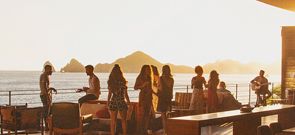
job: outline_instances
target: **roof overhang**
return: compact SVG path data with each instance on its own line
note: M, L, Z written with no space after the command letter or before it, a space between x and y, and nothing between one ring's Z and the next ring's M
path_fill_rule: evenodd
M295 12L295 0L256 0L264 3L265 3L269 5L270 5L280 8L291 11Z

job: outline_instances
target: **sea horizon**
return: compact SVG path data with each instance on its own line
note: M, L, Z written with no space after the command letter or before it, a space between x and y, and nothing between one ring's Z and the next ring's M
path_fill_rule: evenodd
M42 73L41 71L0 71L0 86L1 84L0 93L0 104L8 104L9 101L8 96L8 92L11 91L12 95L12 104L16 104L27 103L37 105L41 105L41 103L39 95L40 91L39 84L39 78ZM57 95L53 94L53 102L70 101L76 102L79 98L86 94L84 93L75 93L76 90L85 86L88 86L88 77L85 73L81 72L75 73L70 72L68 73L54 72L49 76L50 80L50 86L55 88L59 91ZM251 89L249 94L249 85L251 80L258 75L252 74L219 74L220 81L226 82L227 87L238 100L243 103L249 103L249 96L251 96L251 102L255 100L255 94ZM190 88L191 78L197 75L196 74L182 73L173 73L174 80L174 94L177 92L192 92L192 89ZM129 96L131 101L138 101L139 90L134 90L133 87L135 83L136 78L139 73L124 73L125 78L129 83L128 90ZM107 81L110 73L95 73L100 80L102 94L100 98L102 100L106 100L108 92L107 85ZM280 84L281 75L269 75L268 80L276 86ZM207 82L209 79L209 74L203 74ZM272 89L272 85L268 88Z

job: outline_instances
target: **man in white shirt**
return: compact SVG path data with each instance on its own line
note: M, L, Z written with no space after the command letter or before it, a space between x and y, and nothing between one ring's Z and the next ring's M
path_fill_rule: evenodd
M89 100L94 100L99 99L100 95L101 95L100 86L100 82L97 76L93 73L94 69L95 68L91 65L87 65L86 67L85 65L86 73L89 77L89 87L83 87L83 89L78 89L77 92L80 92L85 91L86 93L86 95L80 98L78 101L80 104L81 107L82 103L87 102Z

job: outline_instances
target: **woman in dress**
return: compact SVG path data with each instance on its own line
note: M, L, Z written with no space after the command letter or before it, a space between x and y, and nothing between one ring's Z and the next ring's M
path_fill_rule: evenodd
M112 70L109 76L108 85L109 92L108 96L107 105L108 106L111 113L111 126L110 124L111 134L114 135L115 133L115 128L117 117L118 110L119 112L121 117L122 122L123 134L126 135L127 131L126 120L126 116L128 108L129 107L126 105L130 105L130 102L129 97L127 91L127 87L128 83L124 77L121 68L117 63ZM111 98L111 103L110 101Z
M203 114L204 112L204 97L203 86L207 87L206 85L206 81L204 77L202 76L203 72L204 72L202 67L198 65L198 66L195 67L195 74L196 72L197 76L193 77L191 81L191 87L193 90L192 96L190 104L190 110L195 110L196 112L194 113L199 114Z
M216 70L212 70L210 73L210 78L208 82L208 93L207 102L206 111L207 113L216 112L217 110L218 99L217 92L217 87L219 83L220 79L219 81L219 75ZM213 108L213 112L212 110Z
M153 89L152 93L158 93L159 79L159 72L157 67L153 65L151 65L153 73L153 85L152 89ZM152 94L153 100L152 100L154 111L158 110L157 109L158 101L158 96L156 94Z
M139 94L139 100L140 118L140 123L139 127L140 131L139 131L141 135L147 135L148 133L147 131L148 129L150 118L152 106L152 81L153 76L151 71L151 67L148 65L143 65L143 67L141 69L140 73L137 78L135 84L134 89L136 90L140 89L141 90Z
M159 84L158 99L159 97L158 102L157 111L160 112L161 112L161 114L163 125L164 131L166 135L167 133L167 125L166 127L167 119L167 115L166 117L167 111L171 111L171 100L173 97L173 91L174 81L173 76L172 76L170 67L168 65L164 65L162 69L162 74L159 80Z

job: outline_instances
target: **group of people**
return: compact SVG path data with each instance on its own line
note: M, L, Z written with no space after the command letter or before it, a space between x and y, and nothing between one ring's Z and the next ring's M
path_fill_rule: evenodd
M164 132L167 133L167 112L171 110L171 101L173 98L173 92L174 80L169 66L165 64L162 68L162 75L160 75L157 67L152 65L143 65L134 85L134 90L140 90L139 96L140 122L139 128L140 130L140 134L146 135L151 118L153 117L154 111L160 112L161 114L163 124ZM110 74L107 82L109 91L107 101L107 105L111 113L111 124L110 128L112 134L115 134L115 128L118 112L121 114L122 122L123 134L126 134L127 130L126 123L126 115L129 108L131 107L129 97L127 91L128 82L125 78L120 66L121 65L115 64ZM204 71L201 66L196 66L194 70L197 75L191 79L191 87L193 91L189 109L194 110L196 114L204 114L204 87L208 89L208 93L206 105L206 113L215 112L217 111L218 100L217 91L217 86L220 85L221 91L225 91L225 83L219 81L219 75L216 70L211 70L208 84L203 76ZM98 100L101 94L100 82L98 78L94 73L94 67L90 65L85 66L86 73L89 77L89 87L83 87L83 89L78 89L77 92L85 91L87 94L78 100L80 106L89 100ZM40 97L44 107L44 120L49 116L50 105L52 104L50 92L52 90L57 93L56 89L50 87L49 75L53 74L51 65L45 65L45 72L40 75ZM268 89L267 80L263 75L265 71L261 70L260 75L252 80L251 83L261 86L256 91L257 97L257 103L265 103L265 100L271 96L271 94ZM268 96L260 98L260 94ZM46 127L48 131L48 126L46 122Z
M173 92L174 80L171 71L170 67L168 65L164 65L162 69L162 74L160 77L157 67L152 65L143 65L139 74L136 80L134 88L136 90L140 90L139 96L140 122L139 129L140 127L140 134L148 134L147 132L149 123L155 110L162 113L161 114L164 128L164 132L167 133L166 123L167 119L167 112L171 110L171 100L173 97ZM127 131L126 120L127 111L131 109L129 97L127 91L128 82L125 78L120 66L117 64L115 64L110 74L107 82L108 86L109 92L107 100L107 106L111 113L111 134L115 134L115 128L117 117L117 113L119 112L121 117L122 122L123 134L126 134ZM100 82L97 76L93 72L95 68L91 65L85 65L86 73L89 77L89 87L84 87L81 89L79 89L75 92L80 92L85 91L87 94L78 100L80 106L89 100L98 100L101 94L100 86ZM44 109L44 120L48 117L50 113L51 97L51 90L57 93L57 89L50 87L49 75L53 74L52 73L52 67L49 65L45 65L45 72L41 74L40 79L40 90L41 88L40 96ZM46 122L46 128L48 131L48 125Z
M217 87L220 81L219 79L219 75L216 70L211 70L208 85L205 79L202 75L203 75L204 71L202 67L198 65L198 66L195 67L195 74L196 72L197 76L193 77L191 81L191 87L193 90L192 96L189 109L191 110L195 110L195 113L198 114L203 114L204 112L204 104L205 100L204 95L204 87L207 88L208 88L208 93L206 105L206 113L215 112L217 111L218 98L217 93Z
M195 68L195 72L198 76L193 77L191 81L191 87L193 90L192 96L189 109L191 110L195 110L196 115L197 114L203 114L204 112L204 104L205 100L204 95L204 87L209 89L208 90L206 106L206 113L216 112L217 110L217 106L219 102L218 100L217 91L220 92L225 92L230 93L230 91L226 90L226 86L224 82L220 82L219 77L219 75L216 70L211 70L210 75L208 83L206 83L206 79L202 76L204 72L203 68L200 66L196 66ZM268 80L264 76L265 71L261 70L260 69L259 75L252 80L251 81L253 87L254 85L253 91L254 89L256 96L257 94L257 99L255 107L257 107L261 105L266 106L266 100L271 97L271 93L268 89L268 84L269 86ZM218 84L219 85L219 89L217 89Z

